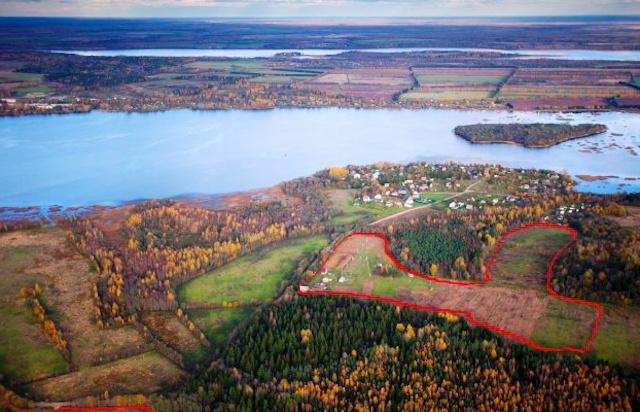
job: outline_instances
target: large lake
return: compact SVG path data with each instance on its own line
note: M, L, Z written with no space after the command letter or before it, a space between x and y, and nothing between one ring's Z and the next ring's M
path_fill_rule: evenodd
M56 50L51 52L57 53L74 54L86 56L126 56L149 57L216 57L239 58L268 58L280 53L300 53L302 57L311 57L335 55L351 51L385 53L419 52L432 51L494 52L504 54L515 54L527 59L540 59L544 58L551 59L577 60L614 61L640 61L640 51L608 51L586 50L510 50L467 48L382 48L378 49L344 50L330 49L279 49L275 50L263 49L135 49L113 50Z
M406 162L411 160L481 162L498 163L509 166L547 168L576 174L613 175L621 178L581 185L579 189L600 192L611 192L617 190L640 191L640 180L624 181L624 177L640 177L640 159L632 151L640 152L640 115L626 113L580 114L557 114L525 112L432 110L279 109L263 111L197 111L183 110L141 114L95 112L84 114L0 118L0 206L114 204L135 199L167 197L193 193L213 194L266 187L334 165L365 164L380 161ZM606 134L564 143L547 149L528 149L511 145L473 145L455 136L451 131L456 125L489 122L599 122L607 125L610 130Z

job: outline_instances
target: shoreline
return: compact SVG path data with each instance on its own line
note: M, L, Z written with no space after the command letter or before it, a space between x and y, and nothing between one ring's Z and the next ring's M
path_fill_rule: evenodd
M394 104L386 105L382 104L369 107L332 105L322 106L293 106L256 107L199 108L195 107L180 107L139 110L135 109L125 110L94 109L59 112L57 111L9 114L0 112L0 119L21 118L40 116L71 115L98 113L144 114L159 113L184 110L209 112L224 111L246 111L297 110L340 109L381 111L385 110L412 111L435 110L455 110L469 112L483 111L521 113L547 113L570 114L593 113L640 113L640 109L600 108L570 109L551 109L547 108L541 109L518 109L492 106L488 107L451 107L429 106L419 107ZM488 143L508 143L503 141L480 142L468 142L477 144ZM541 148L553 146L524 146ZM588 135L583 137L588 137L593 135ZM467 140L463 136L458 136Z

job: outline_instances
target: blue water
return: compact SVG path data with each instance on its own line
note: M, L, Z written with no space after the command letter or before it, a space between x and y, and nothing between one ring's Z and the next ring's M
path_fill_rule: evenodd
M114 204L135 199L169 197L190 193L216 194L266 187L334 165L366 164L378 161L404 162L413 160L479 162L499 163L507 166L547 168L572 174L615 175L621 178L579 185L580 189L604 193L619 190L640 191L640 180L625 182L624 177L640 177L640 157L634 156L629 147L640 153L640 115L627 113L573 114L491 111L423 110L279 109L264 111L198 111L182 110L154 113L118 113L96 112L85 114L0 118L0 206ZM481 122L558 122L569 118L571 123L594 122L606 124L610 129L606 134L569 142L546 149L527 149L512 145L473 145L455 136L451 130L457 125ZM585 153L595 147L601 153ZM613 141L618 147L606 147Z
M515 54L526 59L543 59L584 60L607 61L640 61L640 51L608 51L586 50L509 50L470 48L381 48L379 49L343 50L329 49L206 49L135 49L113 50L56 50L51 52L57 53L74 54L86 56L125 56L148 57L216 57L239 58L265 58L272 57L279 53L300 53L304 57L330 56L352 51L386 53L441 51L492 52L506 54Z

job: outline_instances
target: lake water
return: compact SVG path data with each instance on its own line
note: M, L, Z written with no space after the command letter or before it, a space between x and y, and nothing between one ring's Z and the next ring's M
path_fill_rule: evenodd
M380 49L343 50L323 49L280 49L276 50L256 49L139 49L113 50L70 50L66 51L56 50L51 52L89 56L125 56L148 57L216 57L239 58L268 58L280 53L300 53L304 57L313 57L335 55L351 51L385 53L441 51L490 52L506 54L516 54L528 59L539 59L544 58L553 59L576 60L619 61L640 61L640 51L608 51L586 50L509 50L470 48L382 48Z
M524 112L435 110L361 110L337 109L284 109L260 111L198 111L182 110L154 113L118 113L96 112L81 114L0 118L0 206L114 204L135 199L168 197L192 193L214 194L266 187L334 165L366 164L378 161L406 162L410 160L480 162L499 163L507 166L546 168L578 174L619 176L619 179L581 184L579 189L600 192L613 192L623 183L625 191L640 191L640 180L624 181L624 177L640 177L640 157L634 156L630 150L640 151L640 115L624 113L582 114L559 114ZM559 122L570 118L572 123L595 122L606 124L610 129L606 134L569 142L546 149L527 149L512 145L473 145L455 136L451 130L457 125L481 122Z

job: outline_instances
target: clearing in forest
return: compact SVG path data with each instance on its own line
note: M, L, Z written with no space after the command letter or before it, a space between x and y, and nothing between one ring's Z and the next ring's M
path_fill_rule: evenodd
M521 227L504 235L498 243L484 281L468 282L439 278L407 270L392 256L387 247L387 237L378 233L355 233L342 240L328 257L319 271L304 282L300 288L302 294L324 293L369 298L429 311L446 312L466 316L472 324L487 328L528 344L540 350L586 352L594 339L602 312L602 307L596 303L560 296L550 288L552 266L556 258L575 238L575 232L567 227L545 224L536 224Z

